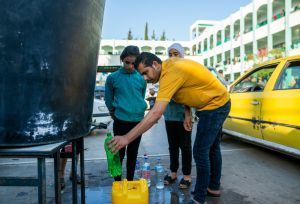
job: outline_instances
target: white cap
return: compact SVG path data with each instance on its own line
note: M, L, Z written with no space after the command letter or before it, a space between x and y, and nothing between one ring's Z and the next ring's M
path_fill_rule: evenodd
M181 44L177 43L175 43L171 45L168 49L168 54L172 48L173 49L174 49L178 51L180 56L180 57L184 57L184 53L185 53L184 49Z

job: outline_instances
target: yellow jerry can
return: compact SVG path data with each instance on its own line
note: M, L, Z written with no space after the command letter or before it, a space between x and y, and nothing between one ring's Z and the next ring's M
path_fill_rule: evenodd
M122 180L124 181L117 181L113 182L112 189L112 204L148 204L149 197L148 194L148 185L146 180L142 179L134 181L127 181L127 179Z

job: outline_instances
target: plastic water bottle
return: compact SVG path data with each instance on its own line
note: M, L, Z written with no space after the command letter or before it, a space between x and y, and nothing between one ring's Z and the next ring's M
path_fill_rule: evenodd
M111 140L113 136L112 135L110 132L106 134L108 135L107 136L104 142L104 147L106 152L108 167L108 171L110 175L110 176L114 177L122 175L122 166L120 160L119 153L113 154L108 148L107 142Z
M163 204L165 203L164 180L164 168L161 164L160 159L160 157L157 158L157 163L155 167L156 177L156 203L159 204Z
M145 153L144 158L144 164L142 166L142 177L147 180L148 186L149 188L151 185L151 173L150 164L148 160L148 157Z
M161 164L160 157L157 158L157 163L155 167L156 179L156 188L161 189L165 188L164 187L164 168Z
M134 180L139 180L141 177L141 172L139 160L137 158L136 163L134 176Z

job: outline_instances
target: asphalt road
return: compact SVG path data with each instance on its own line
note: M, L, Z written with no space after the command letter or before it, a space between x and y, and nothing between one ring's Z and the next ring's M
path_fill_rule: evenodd
M297 159L272 151L236 140L228 136L224 136L222 140L223 169L222 176L222 196L219 198L208 198L208 203L221 204L278 204L276 203L295 204L300 203L300 163ZM106 162L103 144L107 130L100 130L85 138L85 151L86 179L87 187L86 191L87 203L110 203L110 194L112 179L107 176L106 169ZM160 154L164 167L168 170L169 163L167 139L163 120L161 119L154 127L144 134L142 140L139 151L139 157L146 153L150 156L150 160L154 163L156 156ZM15 175L29 176L34 175L36 171L36 161L32 159L14 159L0 158L0 176L17 176ZM0 203L36 203L37 199L37 193L35 188L27 187L0 187ZM183 203L191 197L189 192L178 191L177 185L169 187L165 190L166 197L166 203ZM54 196L53 191L52 169L53 163L49 158L47 165L47 180L49 188L47 191L47 203L53 203ZM63 203L71 203L71 184L68 180L67 185L63 195ZM193 162L192 177L194 186L196 175L195 164ZM66 177L68 174L71 161L68 163ZM195 136L195 128L194 126L193 139ZM154 195L152 192L151 196L153 199Z

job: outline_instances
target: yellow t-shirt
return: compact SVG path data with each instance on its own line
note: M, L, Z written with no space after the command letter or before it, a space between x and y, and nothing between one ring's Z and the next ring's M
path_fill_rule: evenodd
M193 107L199 110L212 110L220 107L224 105L229 99L229 94L225 87L207 68L200 64L194 61L186 59L178 58L173 58L163 62L162 66L161 75L159 81L160 86L156 100L159 101L168 101L172 98L178 103Z

